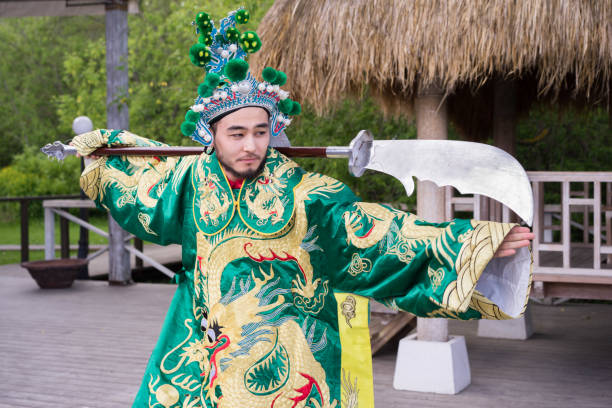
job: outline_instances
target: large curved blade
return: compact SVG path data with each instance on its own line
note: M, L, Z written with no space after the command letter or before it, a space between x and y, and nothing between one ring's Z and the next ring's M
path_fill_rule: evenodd
M413 177L434 182L439 186L451 185L464 194L480 194L495 199L511 209L528 224L532 225L533 213L533 198L531 186L525 171L514 157L502 150L490 145L470 142L441 140L386 140L372 142L370 158L366 168L389 174L401 181L410 196L414 190Z

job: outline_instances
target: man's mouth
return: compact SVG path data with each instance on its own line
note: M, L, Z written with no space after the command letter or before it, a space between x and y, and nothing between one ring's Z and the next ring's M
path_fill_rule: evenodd
M244 158L238 159L238 161L247 163L251 163L258 162L260 159L258 157L254 156L250 156Z

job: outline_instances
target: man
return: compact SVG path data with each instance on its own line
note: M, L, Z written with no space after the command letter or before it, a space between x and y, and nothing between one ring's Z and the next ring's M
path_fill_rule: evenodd
M477 318L509 318L519 316L525 308L531 279L528 243L533 237L528 229L500 223L464 220L433 224L383 205L361 202L345 185L326 176L307 172L268 145L301 109L282 92L283 74L269 69L260 83L246 72L235 43L227 41L236 22L245 19L241 9L221 22L220 30L207 31L212 22L199 12L195 20L200 32L213 36L210 48L196 44L191 50L193 64L208 67L206 78L180 130L207 146L208 154L179 158L104 157L87 167L81 178L82 189L100 206L106 208L125 229L150 242L183 244L183 269L178 275L178 287L134 405L138 407L367 407L373 405L368 323L368 297L424 317ZM83 156L102 146L148 146L160 144L123 131L98 130L75 138L72 143ZM246 50L257 48L254 36L245 32L242 47ZM219 58L200 64L208 52L216 52Z

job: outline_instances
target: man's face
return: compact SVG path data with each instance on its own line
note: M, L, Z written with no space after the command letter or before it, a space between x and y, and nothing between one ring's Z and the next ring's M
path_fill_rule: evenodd
M235 180L255 177L263 167L270 137L267 111L262 108L254 107L247 107L238 110L224 117L216 123L214 131L214 145L218 159L230 180Z

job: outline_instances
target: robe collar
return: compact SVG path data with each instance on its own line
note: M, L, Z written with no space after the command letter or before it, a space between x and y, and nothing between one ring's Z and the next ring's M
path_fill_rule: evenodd
M268 148L263 171L256 177L244 181L237 194L232 188L215 154L209 155L203 154L199 158L192 173L192 185L194 189L193 208L193 217L199 231L208 236L214 235L225 229L235 217L239 217L242 223L249 229L262 235L271 235L280 232L291 220L295 211L295 206L293 189L301 180L303 172L296 163L272 148Z

